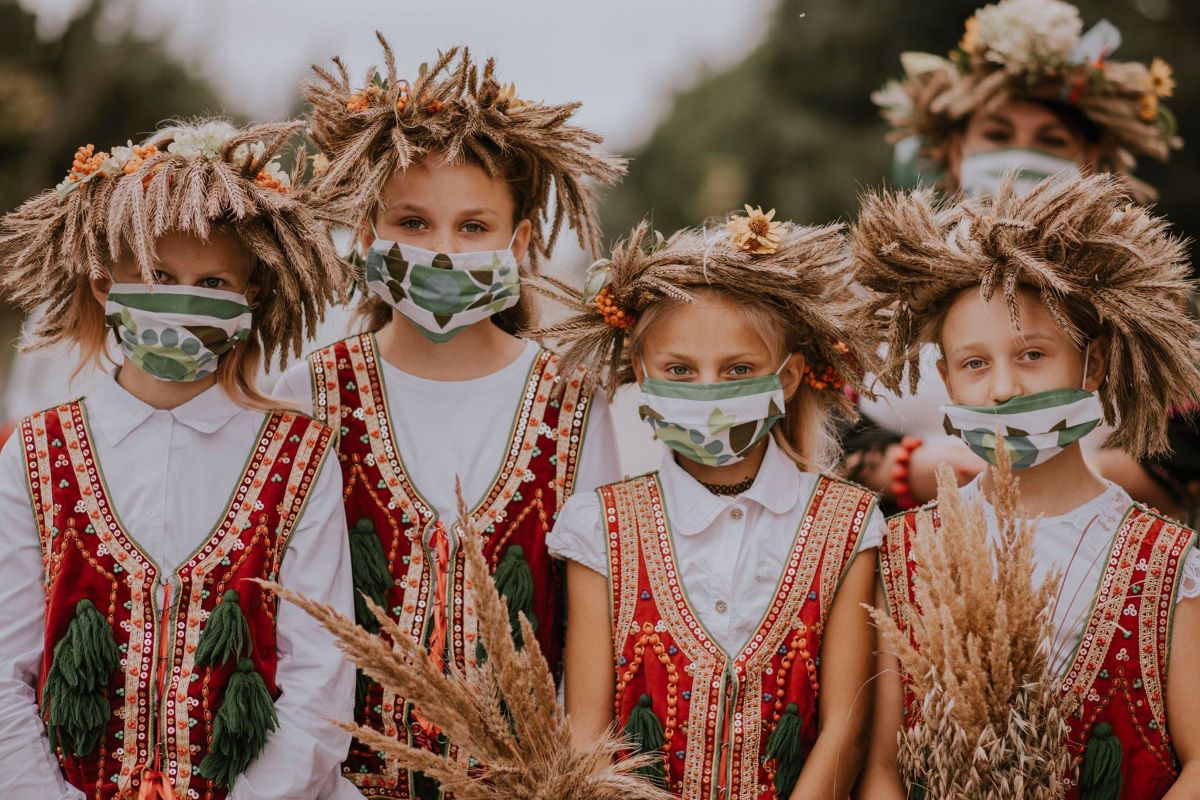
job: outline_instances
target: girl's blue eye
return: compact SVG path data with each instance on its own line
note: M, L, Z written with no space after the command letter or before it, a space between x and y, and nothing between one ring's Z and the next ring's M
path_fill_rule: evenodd
M400 221L399 226L402 228L409 230L418 230L422 228L424 224L422 220L414 217L410 217Z
M483 233L487 231L486 227L480 223L476 222L468 222L463 224L461 229L465 232L470 233Z
M979 369L983 367L984 363L983 359L970 359L964 363L964 367L969 370Z
M1031 351L1025 354L1028 359L1032 361L1040 360L1045 355L1039 351Z
M666 370L669 375L679 377L688 375L688 369L681 365L671 365Z
M203 288L214 289L220 289L224 284L224 280L220 278L210 277L201 280L198 285Z
M738 365L730 369L730 371L733 375L744 376L748 374L753 370L747 365Z
M170 275L160 270L153 273L154 280L159 283L164 284L170 283L172 279Z

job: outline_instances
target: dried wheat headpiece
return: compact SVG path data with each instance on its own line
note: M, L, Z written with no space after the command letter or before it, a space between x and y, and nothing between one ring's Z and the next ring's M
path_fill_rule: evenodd
M1166 161L1171 150L1181 147L1174 116L1161 100L1172 95L1175 85L1170 65L1158 57L1149 65L1108 59L1121 40L1119 30L1103 19L1084 35L1078 9L1060 0L1003 0L979 9L967 22L963 38L948 60L929 53L907 52L900 57L906 76L890 82L871 96L893 128L893 141L915 134L920 138L926 154L940 169L945 167L950 136L960 123L977 111L994 108L1011 98L1052 101L1076 108L1101 131L1098 170L1124 175L1138 201L1153 200L1155 193L1151 186L1131 178L1139 155Z
M1166 423L1170 409L1187 407L1200 398L1200 327L1185 313L1192 288L1186 242L1168 232L1168 223L1130 200L1114 176L1096 175L1074 180L1048 180L1022 198L1007 181L995 197L937 202L931 190L867 194L849 239L858 281L879 294L858 304L863 328L871 328L888 349L878 377L888 389L899 392L907 366L909 391L915 391L919 374L919 350L949 303L961 290L978 287L986 300L999 291L1005 298L1014 330L1020 331L1019 288L1032 288L1065 334L1081 348L1096 331L1079 330L1079 319L1093 319L1109 338L1107 373L1099 392L1107 422L1118 426L1106 443L1137 456L1167 451Z
M645 219L604 258L591 265L583 293L544 275L533 286L578 312L562 323L532 334L557 340L563 350L564 370L583 364L604 383L611 395L620 385L634 381L626 333L646 309L664 301L694 302L694 290L712 289L746 304L774 307L791 323L785 342L806 357L806 383L849 412L846 383L863 392L862 373L874 363L872 342L848 323L847 312L851 306L850 268L841 225L802 226L773 219L774 213L746 206L746 216L733 216L723 227L681 230L665 241Z
M549 256L565 223L576 231L580 246L595 253L599 248L599 231L591 182L614 185L624 173L624 161L598 152L601 135L569 123L580 102L552 105L518 98L514 84L500 84L492 58L480 69L467 49L455 47L439 55L432 67L423 64L411 82L400 77L392 49L381 34L376 33L384 53L385 76L370 67L363 87L354 88L341 58L334 58L337 76L314 64L317 79L306 83L303 94L312 107L310 134L329 162L319 177L319 191L357 222L366 218L382 200L385 181L397 170L402 170L427 154L439 154L450 165L473 160L494 177L509 178L506 165L519 163L521 174L514 179L529 188L526 207L518 210L533 223L530 264Z
M155 241L165 234L180 232L206 238L217 228L232 234L254 260L252 279L261 289L254 311L253 335L259 338L268 364L273 356L301 355L305 338L313 336L326 306L343 298L346 273L327 232L333 220L300 181L307 159L299 152L291 175L283 171L277 159L290 137L302 129L302 121L265 124L239 129L222 120L203 120L164 127L143 143L97 152L92 144L79 148L67 177L56 188L44 191L4 216L0 226L0 292L26 312L43 303L48 304L30 339L35 346L73 340L79 330L80 302L95 302L80 295L81 286L92 278L111 277L113 264L124 254L133 256L148 284L157 268Z

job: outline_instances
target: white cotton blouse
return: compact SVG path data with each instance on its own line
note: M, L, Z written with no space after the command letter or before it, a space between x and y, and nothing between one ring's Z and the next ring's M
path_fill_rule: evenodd
M739 652L754 633L773 597L819 475L801 471L770 439L764 460L751 488L737 496L714 495L677 464L671 451L665 447L659 472L674 550L685 590L701 622L727 652ZM549 551L558 558L573 561L607 577L609 570L607 537L599 496L594 492L574 494L563 508L548 540ZM874 506L858 545L857 552L880 546L886 524L881 512Z
M1119 485L1106 481L1107 487L1099 495L1073 510L1061 515L1039 518L1034 536L1034 584L1038 585L1052 569L1063 569L1063 578L1053 617L1056 635L1053 651L1055 669L1060 672L1066 669L1080 642L1107 559L1114 536L1133 501ZM1179 600L1200 596L1200 550L1194 548L1184 557L1178 593ZM999 530L993 506L983 498L989 535L994 543L999 541ZM963 488L963 495L971 502L983 495L978 478Z
M380 372L387 398L389 420L409 478L442 519L457 519L456 480L461 480L464 498L470 508L477 504L491 487L507 453L512 426L522 399L524 387L541 347L531 340L513 362L481 378L459 381L430 380L408 374L380 358ZM589 491L620 476L615 438L608 405L602 394L593 397L576 475L575 491ZM312 413L313 394L308 360L289 367L275 388L274 395L297 405L304 413Z

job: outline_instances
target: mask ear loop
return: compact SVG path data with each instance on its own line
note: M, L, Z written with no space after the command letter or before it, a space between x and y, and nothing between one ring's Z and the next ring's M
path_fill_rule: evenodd
M1080 387L1081 391L1086 391L1086 382L1087 378L1088 364L1090 357L1090 346L1091 342L1089 341L1085 347L1085 351L1083 371L1083 375Z

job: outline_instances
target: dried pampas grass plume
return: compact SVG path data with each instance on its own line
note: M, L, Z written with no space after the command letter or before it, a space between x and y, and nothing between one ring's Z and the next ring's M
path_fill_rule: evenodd
M526 617L519 618L526 646L519 650L514 643L505 602L500 598L483 557L478 530L469 517L459 492L459 507L469 592L479 616L479 636L488 658L467 674L452 665L445 674L434 664L423 647L395 625L386 612L369 599L365 600L381 626L381 635L370 634L330 607L312 601L272 583L266 586L306 611L337 638L339 647L369 676L390 691L413 702L423 717L438 727L458 749L457 761L414 746L370 728L346 722L335 723L404 769L420 771L439 782L445 792L461 800L670 800L671 795L635 773L652 760L644 756L615 759L627 745L613 734L583 739L575 736L557 699L555 683Z
M999 542L989 546L983 499L968 503L958 492L951 468L942 464L938 473L940 529L933 530L933 512L919 513L912 553L920 568L914 588L919 614L913 614L908 628L901 628L885 610L870 609L886 649L895 652L919 702L916 722L900 733L899 766L904 782L933 798L968 797L1001 800L1050 800L1064 796L1069 757L1066 720L1061 704L1060 683L1050 663L1053 629L1051 620L1060 574L1052 573L1038 586L1033 586L1033 523L1021 514L1017 485L1005 447L997 446L998 465L992 472L995 488L994 507L1000 531Z

